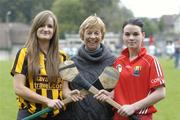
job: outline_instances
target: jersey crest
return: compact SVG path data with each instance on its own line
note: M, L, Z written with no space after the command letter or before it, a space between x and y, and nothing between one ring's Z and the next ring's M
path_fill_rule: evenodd
M138 77L140 74L141 66L135 66L134 68L133 75Z

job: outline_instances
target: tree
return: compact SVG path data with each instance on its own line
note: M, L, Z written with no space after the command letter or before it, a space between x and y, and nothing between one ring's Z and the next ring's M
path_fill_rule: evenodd
M0 0L0 21L5 22L6 20L6 18L8 11L11 11L10 20L12 22L24 22L29 23L32 19L33 16L39 12L45 9L50 9L52 5L53 1L54 0L39 0L35 1L31 0Z
M55 1L52 7L53 12L57 15L59 20L60 26L61 35L63 35L63 33L77 33L79 29L80 24L84 21L83 20L87 18L87 17L96 13L97 15L98 16L102 18L105 23L107 27L107 31L115 32L119 32L120 27L121 25L124 21L126 19L133 16L132 12L124 7L120 7L119 4L119 0L55 0Z
M99 13L100 10L106 8L107 8L107 7L112 5L113 1L116 1L114 0L80 0L81 4L82 2L83 8L86 12L86 13L88 16L94 14L95 13Z
M153 19L146 18L142 18L142 19L144 23L144 31L146 32L146 36L149 37L151 35L152 35L156 34L159 30L158 23L157 22L152 20Z
M114 32L119 32L120 28L121 27L123 22L128 18L133 16L132 12L124 7L125 6L120 6L121 4L119 0L87 0L81 0L83 4L83 7L86 12L86 13L88 16L93 14L95 13L100 17L101 17L106 25L107 31ZM89 7L90 6L92 7Z
M161 16L159 23L159 30L162 32L164 32L165 27L165 23L162 18Z
M126 19L127 20L129 17L130 19L133 15L131 11L122 6L121 8L117 3L113 3L115 4L112 4L112 6L107 8L107 7L105 8L100 10L100 16L102 17L104 22L105 22L107 29L107 31L116 32L114 33L119 33L119 32L121 29L122 25Z
M60 27L60 32L62 37L64 33L77 33L78 30L81 23L82 22L85 15L85 13L82 7L82 2L81 4L80 0L56 0L53 5L52 8L53 11L56 15L59 21Z

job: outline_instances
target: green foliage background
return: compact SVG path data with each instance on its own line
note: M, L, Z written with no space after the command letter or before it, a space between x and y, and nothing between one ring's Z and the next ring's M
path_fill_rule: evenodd
M173 60L171 58L171 60L166 58L162 58L160 59L159 60L162 65L165 76L166 83L166 87L167 93L166 98L157 104L156 105L158 111L154 116L154 120L180 120L179 112L180 100L179 77L179 73L180 71L175 69L174 68ZM0 61L0 120L15 120L16 118L17 109L17 105L14 92L13 91L13 84L12 86L13 81L12 78L9 73L10 73L11 68L12 64L11 61Z

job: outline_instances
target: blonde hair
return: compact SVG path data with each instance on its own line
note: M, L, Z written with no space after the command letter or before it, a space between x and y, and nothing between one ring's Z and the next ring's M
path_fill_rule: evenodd
M96 16L96 14L94 15L92 15L85 19L84 21L80 26L79 31L80 37L83 41L84 39L84 33L86 29L95 27L96 28L100 29L102 34L102 40L104 38L105 32L106 30L104 22L100 19L102 18Z
M49 46L48 52L47 53L46 66L46 70L48 78L48 81L49 79L51 83L53 81L55 82L59 76L58 70L59 62L59 54L58 37L58 24L56 16L50 11L48 9L37 14L33 20L32 23L28 38L25 44L26 49L27 48L28 66L28 74L33 76L33 79L36 79L40 68L39 64L39 59L40 47L38 43L37 32L38 28L44 24L50 16L53 20L54 24L54 32L53 36L50 41Z

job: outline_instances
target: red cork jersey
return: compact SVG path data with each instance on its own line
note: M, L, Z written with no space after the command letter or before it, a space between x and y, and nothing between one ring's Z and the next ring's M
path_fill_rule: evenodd
M120 77L114 91L114 97L115 101L122 105L127 104L131 104L144 98L153 92L154 89L159 86L164 85L164 76L160 65L158 61L155 57L148 54L147 53L145 48L141 48L137 58L132 61L129 61L129 54L128 49L125 49L122 53L122 55L115 60L114 67L118 69L120 73ZM156 110L153 105L149 107L138 111L137 110L137 114L146 114L156 112Z

